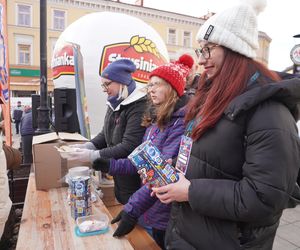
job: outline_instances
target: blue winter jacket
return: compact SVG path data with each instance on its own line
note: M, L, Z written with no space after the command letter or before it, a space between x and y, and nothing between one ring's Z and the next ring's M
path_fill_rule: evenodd
M32 111L30 110L24 113L21 119L20 132L22 137L23 136L30 135L34 135L34 131L32 121Z
M131 216L137 218L143 215L144 222L150 227L162 230L166 229L169 218L170 208L172 206L161 203L156 197L150 197L151 190L145 184L131 196L128 202L124 207L124 210ZM143 141L147 140L151 138L152 143L160 150L165 159L177 157L181 138L185 130L184 117L185 112L183 107L173 113L171 120L163 131L158 129L157 125L154 124L148 127L143 138ZM128 159L122 159L116 160L112 159L110 163L110 169L109 173L112 175L125 175L136 174L137 170Z

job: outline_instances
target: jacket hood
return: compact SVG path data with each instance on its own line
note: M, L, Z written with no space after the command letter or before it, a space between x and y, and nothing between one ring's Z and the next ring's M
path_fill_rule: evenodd
M296 121L300 119L300 78L294 78L281 81L275 83L271 83L264 85L260 85L257 83L250 89L233 99L225 110L224 112L229 118L233 120L236 116L243 112L248 110L262 102L266 100L271 99L282 103L287 106L290 111L294 117Z

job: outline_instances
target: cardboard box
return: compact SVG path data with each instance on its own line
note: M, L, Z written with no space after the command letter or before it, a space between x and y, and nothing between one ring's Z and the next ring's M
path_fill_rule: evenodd
M101 190L103 194L103 198L101 199L105 206L108 207L115 206L120 204L115 197L114 190L114 186L112 185L99 185L99 187Z
M102 180L102 176L101 171L94 171L94 173L92 176L93 181L98 191L99 189L103 196L100 196L101 199L105 206L108 207L119 205L120 203L116 200L114 192L114 183L110 184L106 183L107 184L102 184L104 183L99 180Z
M60 147L61 145L81 143L88 141L89 140L79 134L73 133L75 134L61 132L57 135L55 132L51 133L35 136L34 135L32 145L33 159L33 163L35 175L36 187L39 190L43 190L53 188L57 188L65 185L62 179L67 173L69 168L77 166L88 166L88 163L85 164L74 161L68 161L62 158L61 157L55 146Z

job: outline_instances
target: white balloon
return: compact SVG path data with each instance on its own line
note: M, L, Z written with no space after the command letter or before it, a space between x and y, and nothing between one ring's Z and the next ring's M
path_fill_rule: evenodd
M85 90L87 98L87 106L90 123L90 127L92 136L97 134L101 130L106 110L106 94L102 92L100 84L100 72L111 62L122 57L128 57L134 61L139 70L135 73L134 78L139 85L145 83L151 70L160 65L169 61L168 51L164 42L158 33L150 26L143 21L139 19L125 14L109 12L98 12L83 16L67 27L60 36L55 46L52 61L52 66L54 73L54 82L55 88L65 87L70 88L75 88L75 84L74 71L70 73L65 67L59 74L54 69L59 69L61 64L72 64L72 57L68 57L67 53L61 53L62 46L67 42L73 43L79 45L83 60Z

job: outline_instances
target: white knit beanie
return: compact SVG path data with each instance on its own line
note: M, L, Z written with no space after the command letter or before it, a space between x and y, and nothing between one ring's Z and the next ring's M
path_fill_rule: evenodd
M216 14L209 18L200 28L197 35L197 39L199 42L205 40L209 42L224 46L247 57L252 58L256 57L256 51L259 47L258 40L257 19L257 15L263 10L266 5L266 0L241 0L240 4Z

